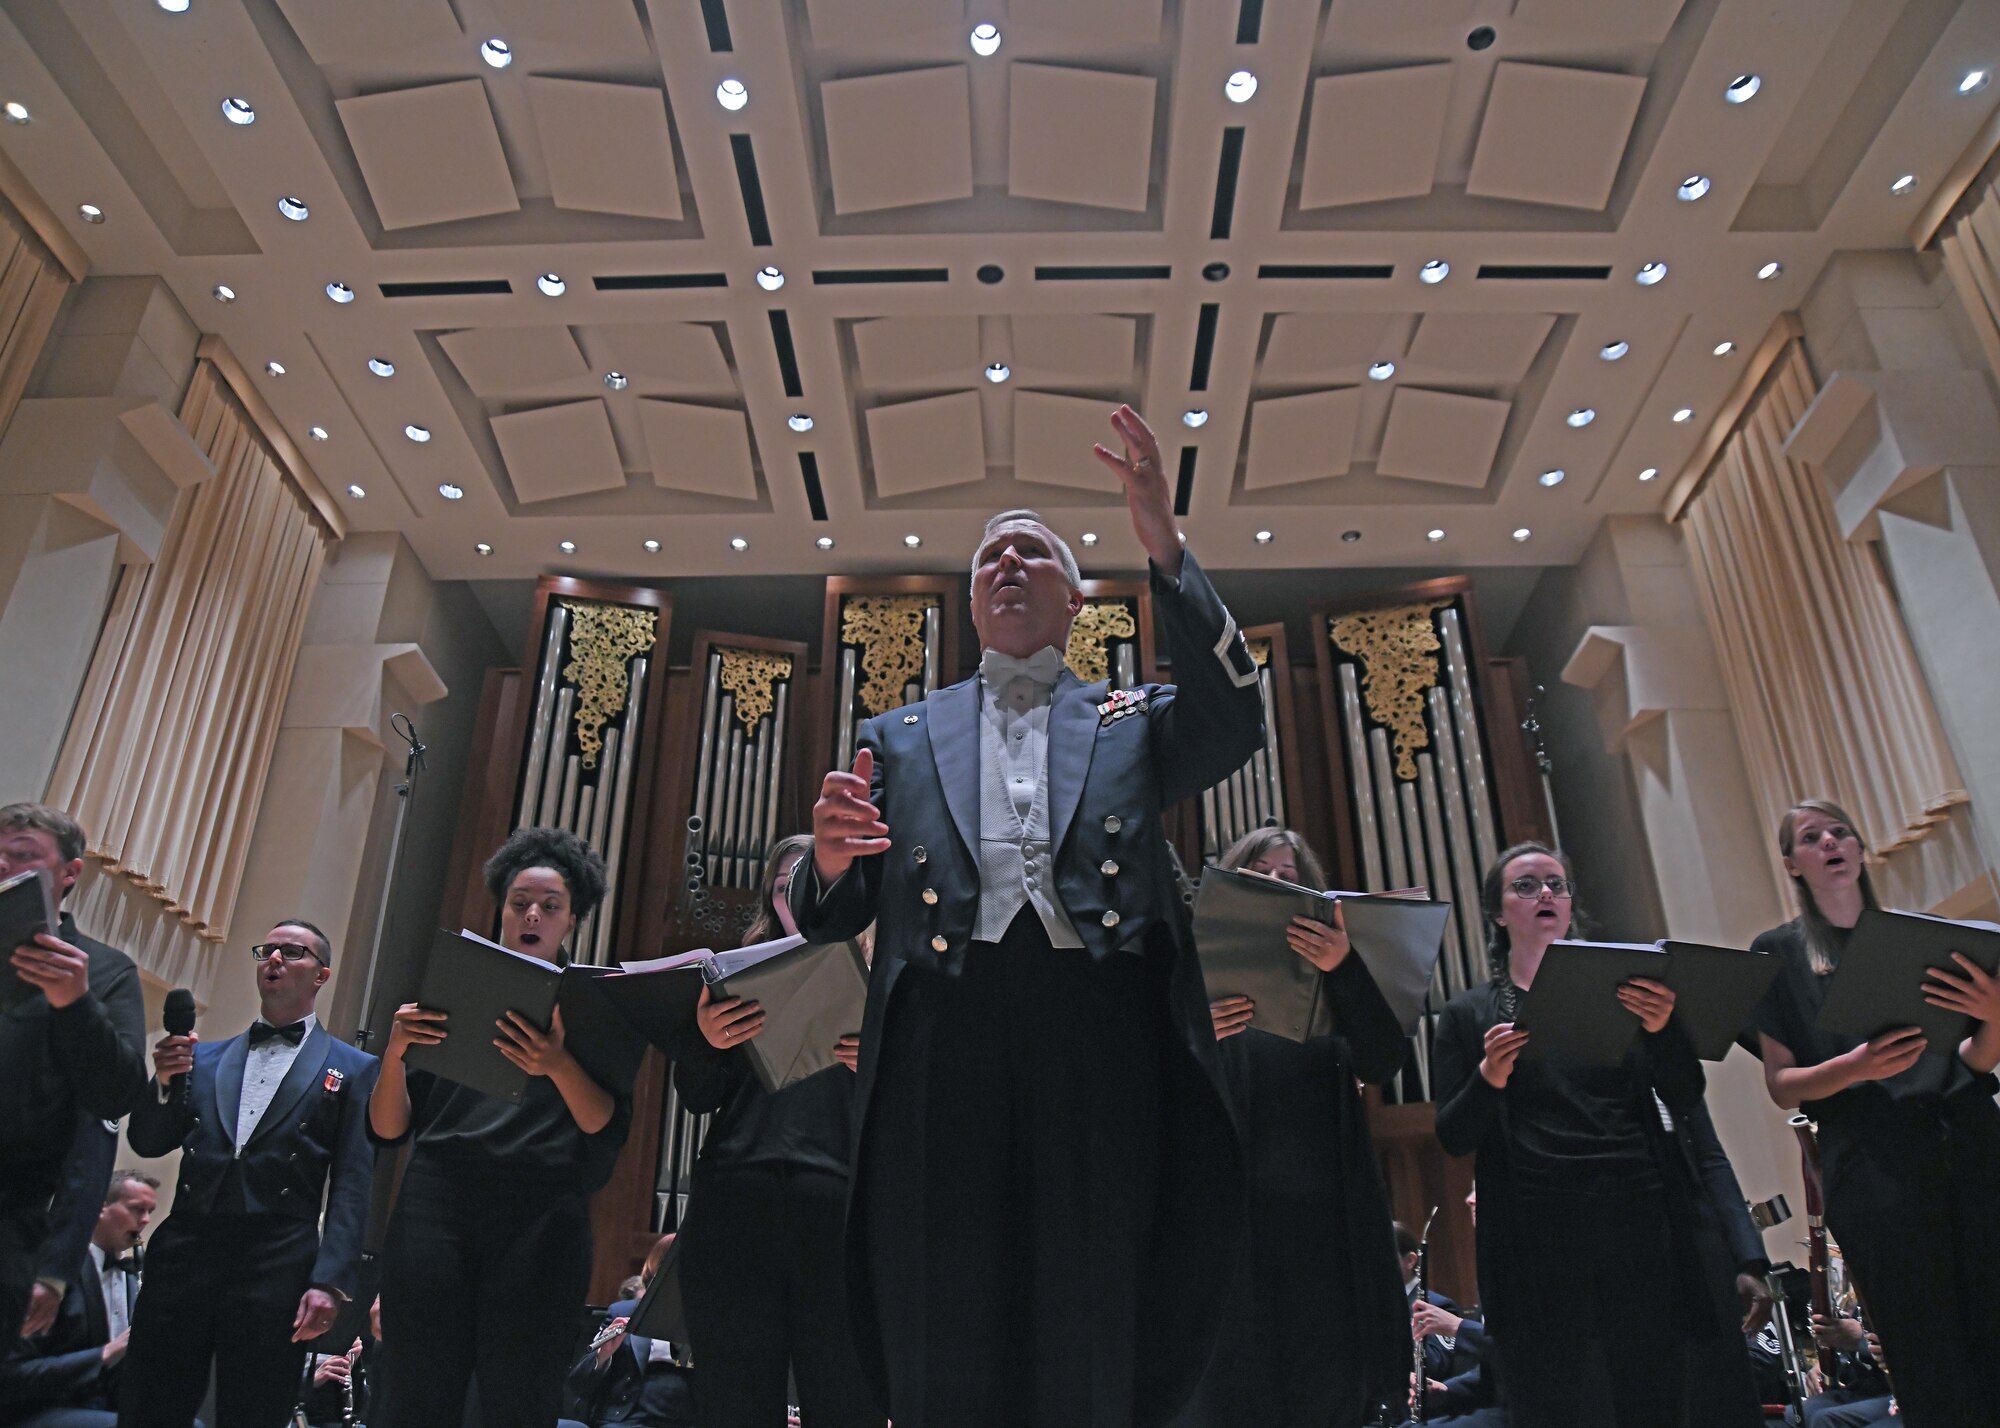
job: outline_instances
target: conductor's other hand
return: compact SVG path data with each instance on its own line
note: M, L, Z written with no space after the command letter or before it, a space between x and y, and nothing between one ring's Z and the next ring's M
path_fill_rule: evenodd
M889 831L876 806L870 801L874 751L865 747L858 752L851 772L829 771L823 778L821 793L813 808L814 864L823 889L839 879L857 858L887 851L890 846Z
M316 1286L308 1288L302 1296L296 1312L292 1342L298 1343L319 1337L332 1327L338 1312L338 1305L332 1294Z
M1517 1030L1512 1022L1502 1022L1495 1025L1486 1032L1484 1039L1484 1056L1479 1065L1479 1073L1494 1089L1505 1089L1519 1055L1528 1040L1529 1033L1524 1030Z
M1227 996L1210 1002L1211 1020L1215 1036L1218 1041L1239 1033L1247 1028L1254 1016L1255 1006L1250 998L1242 996Z
M697 1024L705 1040L717 1050L727 1050L745 1043L756 1036L763 1028L765 1015L760 1003L733 997L716 1000L710 987L704 984L699 995L697 1010Z
M851 1071L858 1072L861 1042L859 1034L844 1034L837 1040L834 1050L835 1059Z

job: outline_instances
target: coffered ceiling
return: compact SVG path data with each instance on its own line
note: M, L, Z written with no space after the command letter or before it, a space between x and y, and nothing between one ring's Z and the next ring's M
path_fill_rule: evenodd
M199 324L227 340L357 529L402 530L435 575L506 579L547 569L649 575L956 567L987 510L1032 503L1105 566L1138 563L1119 493L1088 453L1114 402L1137 404L1158 429L1191 540L1214 566L1553 564L1573 561L1603 515L1655 510L1764 334L1837 249L1894 247L2000 99L1968 73L2000 68L2000 6L1985 0L179 0L175 0L0 0L0 97L28 111L0 142L104 273L161 273Z

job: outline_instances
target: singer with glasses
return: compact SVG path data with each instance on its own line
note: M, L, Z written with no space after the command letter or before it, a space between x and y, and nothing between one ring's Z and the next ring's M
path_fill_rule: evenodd
M167 1034L155 1045L156 1090L134 1111L127 1138L141 1156L182 1152L172 1210L152 1240L145 1291L135 1311L120 1422L128 1428L187 1428L202 1401L214 1361L217 1428L268 1428L284 1420L293 1404L308 1342L331 1328L341 1303L355 1294L375 1158L364 1124L366 1101L378 1067L377 1059L330 1035L314 1014L317 997L332 975L330 943L315 925L294 917L278 923L251 951L261 1014L246 1032L213 1044L193 1035Z
M1683 1386L1687 1337L1713 1315L1695 1247L1696 1186L1690 1166L1658 1113L1661 1102L1682 1122L1701 1105L1706 1081L1692 1045L1673 1017L1674 995L1660 983L1638 978L1620 987L1606 1017L1636 1016L1641 1028L1634 1048L1619 1066L1598 1068L1520 1060L1531 1034L1514 1026L1520 996L1531 988L1550 944L1569 935L1575 913L1575 882L1566 858L1540 843L1522 843L1503 852L1481 881L1492 980L1451 998L1437 1027L1433 1061L1437 1137L1451 1155L1475 1154L1480 1199L1479 1282L1508 1390L1511 1421L1521 1428L1565 1428L1591 1420L1624 1428L1666 1428L1684 1423ZM1609 1386L1609 1414L1585 1411L1586 1384L1599 1374Z
M1783 966L1753 1018L1767 1089L1778 1108L1801 1110L1817 1124L1827 1227L1838 1242L1881 1343L1902 1417L1910 1428L1967 1428L1995 1421L1994 1392L1986 1357L2000 1337L2000 1109L1993 1100L2000 1054L2000 983L1969 961L1929 974L1926 1000L1972 1016L1976 1031L1957 1046L1929 1046L1913 1027L1888 1030L1865 1042L1819 1030L1817 1016L1862 910L1880 907L1866 863L1868 853L1853 819L1836 803L1806 799L1783 814L1778 831L1778 847L1799 902L1800 917L1759 936L1752 949L1780 958Z

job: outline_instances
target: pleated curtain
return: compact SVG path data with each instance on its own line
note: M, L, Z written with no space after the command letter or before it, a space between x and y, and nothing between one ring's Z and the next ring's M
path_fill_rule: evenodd
M182 494L155 565L129 567L117 591L50 787L49 801L70 810L86 828L97 870L145 893L206 942L226 937L250 847L308 608L322 564L327 537L210 363L199 363L179 418L216 469L216 476Z
M1948 274L1996 376L2000 376L2000 189L1989 183L1979 198L1962 200L1962 211L1939 233L1939 248Z
M72 284L68 272L55 260L11 205L0 199L0 433L5 430L26 389L34 367L53 328L62 299Z
M1814 474L1789 460L1781 447L1814 396L1815 386L1804 352L1793 342L1689 506L1685 522L1692 567L1716 649L1758 808L1772 836L1784 811L1803 798L1830 798L1850 811L1873 853L1882 856L1922 838L1967 799L1885 572L1872 545L1842 539L1824 486Z

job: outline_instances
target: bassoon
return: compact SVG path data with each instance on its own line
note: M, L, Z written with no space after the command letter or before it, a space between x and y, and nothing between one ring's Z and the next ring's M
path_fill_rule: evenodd
M1797 1114L1787 1119L1799 1142L1807 1211L1809 1275L1812 1313L1830 1324L1834 1314L1829 1285L1829 1252L1825 1221L1823 1181L1815 1126L1808 1116ZM1847 1282L1852 1289L1864 1324L1869 1320L1865 1299L1850 1267L1847 1274ZM1892 1401L1894 1397L1894 1383L1884 1353L1880 1360L1883 1376L1889 1383ZM1827 1374L1826 1379L1830 1384L1834 1376Z

